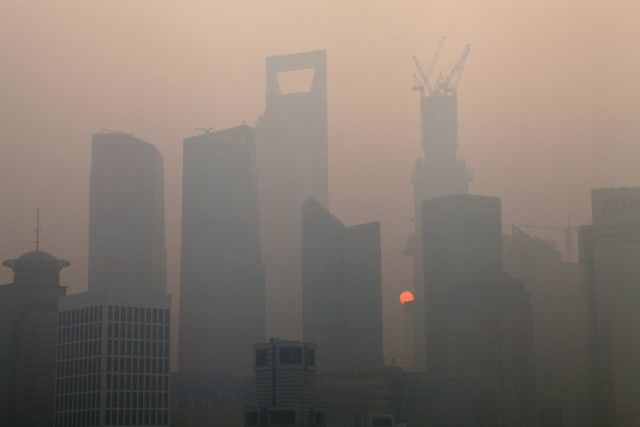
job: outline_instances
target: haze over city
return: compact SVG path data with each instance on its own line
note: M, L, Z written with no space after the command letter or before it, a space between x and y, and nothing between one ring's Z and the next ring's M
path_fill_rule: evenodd
M40 248L72 263L60 273L68 295L88 290L90 181L93 135L113 130L132 135L155 146L163 158L166 288L171 297L171 321L178 323L180 302L183 226L183 140L243 125L256 128L257 164L261 163L259 118L264 115L268 86L265 81L265 58L321 51L326 59L326 107L328 163L328 200L319 202L344 225L346 236L360 224L380 221L382 328L383 361L394 364L404 357L406 317L397 295L414 287L414 263L403 252L416 225L412 171L421 156L421 95L411 88L420 77L413 56L426 67L446 37L433 72L446 74L470 45L457 85L458 157L471 172L468 193L497 197L502 235L511 235L514 224L533 236L553 241L566 260L578 262L578 234L571 234L573 252L568 254L565 229L592 223L592 189L640 186L640 120L640 3L630 0L490 1L325 1L321 2L255 1L186 1L28 2L8 0L0 3L0 149L0 195L0 258L7 261L33 249L36 209L40 209ZM288 298L269 297L269 270L267 274L266 338L302 339L302 294ZM281 84L304 89L311 83L304 74ZM13 271L1 268L0 283L11 283ZM172 352L177 353L177 332L171 339ZM286 317L272 314L291 311L293 321Z

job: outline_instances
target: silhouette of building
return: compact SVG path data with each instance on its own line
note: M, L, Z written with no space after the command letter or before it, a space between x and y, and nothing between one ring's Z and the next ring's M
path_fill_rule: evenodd
M640 407L636 404L640 399L640 370L637 365L640 358L640 339L637 330L640 320L640 265L638 261L640 254L640 187L591 190L593 225L581 227L579 231L580 249L580 262L584 269L586 285L591 357L591 373L595 426L630 427L638 424L640 417Z
M343 369L347 367L365 367L382 366L383 360L381 282L380 226L378 222L347 227L318 202L310 197L302 207L302 242L303 318L303 333L305 340L316 343L319 347L318 358L319 367L323 370Z
M179 369L183 372L250 376L253 364L251 356L254 343L265 341L265 297L264 270L261 257L254 133L250 127L241 126L187 138L184 145L181 275Z
M442 378L476 380L483 391L483 420L491 425L506 426L534 426L537 414L531 305L528 293L521 284L503 274L500 199L474 195L447 195L425 202L423 208L423 238L426 347L426 366L428 374Z
M107 289L127 289L164 292L166 287L166 261L164 211L163 158L155 146L127 134L112 132L93 135L92 146L90 189L89 270L88 290Z
M316 406L316 393L315 388L316 368L315 345L296 341L285 341L273 339L269 343L255 344L256 401L257 407L253 408L247 408L245 415L245 422L247 426L277 426L281 427L292 426L300 427L325 426L323 412L318 410Z
M2 263L14 271L14 278L12 283L0 286L0 425L16 427L47 426L53 425L57 329L56 325L57 313L57 299L66 294L66 287L60 285L59 274L61 270L71 264L67 261L58 259L46 252L36 250Z
M169 426L170 308L170 297L164 293L126 290L103 289L65 296L59 300L57 362L56 366L55 427L78 426L109 426L116 425L135 426L142 425Z
M405 254L414 257L414 291L416 295L416 316L416 362L424 358L424 319L422 315L424 311L425 297L422 293L423 274L422 267L422 225L421 220L423 203L436 197L451 194L467 194L471 174L464 161L457 158L458 142L458 116L457 91L454 82L442 82L442 86L438 85L431 90L426 90L430 85L413 87L420 92L421 144L424 155L416 161L411 179L414 193L414 209L415 227L414 232L409 238ZM463 52L462 65L467 58ZM420 364L415 367L424 368L424 365Z
M530 236L518 227L514 226L511 236L504 238L504 258L505 272L522 282L531 297L533 313L534 344L536 368L536 382L540 423L546 427L590 427L593 421L588 380L589 361L586 316L586 300L583 276L577 263L563 261L560 251L555 248L555 243Z
M267 326L271 335L293 338L301 338L300 206L309 197L313 197L324 205L328 206L327 96L326 71L326 56L324 50L302 53L268 57L266 61L266 106L264 114L258 121L256 127L263 251L266 270L267 300ZM288 93L283 82L297 72L309 69L313 72L309 91Z
M399 299L402 306L403 315L402 320L402 345L399 364L406 369L411 370L415 367L415 358L416 354L415 347L416 343L415 336L415 294L410 291L403 291L400 295Z
M419 372L403 372L398 366L386 366L370 369L354 369L329 372L320 371L317 378L318 404L325 412L327 425L343 427L365 426L368 415L376 414L384 415L383 419L405 424L409 427L435 426L480 427L481 423L478 387L474 383L467 381L457 381L431 377Z
M255 405L255 382L254 378L215 374L189 373L178 373L171 374L171 406L170 411L172 427L209 427L213 425L218 425L226 427L241 427L245 426L244 408Z

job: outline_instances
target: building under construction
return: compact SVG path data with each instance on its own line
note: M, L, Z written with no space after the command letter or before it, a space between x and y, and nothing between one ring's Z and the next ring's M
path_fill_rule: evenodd
M412 181L414 189L415 223L414 234L410 236L405 254L414 257L414 287L416 298L416 343L415 368L419 369L424 368L425 335L423 314L424 306L422 263L422 233L419 219L422 215L422 203L435 197L450 194L467 194L471 175L464 161L457 159L458 135L457 87L463 72L464 66L470 51L470 46L466 45L459 59L444 73L434 74L434 70L445 40L443 36L434 55L426 69L417 58L413 57L418 73L414 78L413 90L420 94L421 116L421 143L424 154L422 158L417 160L412 175Z

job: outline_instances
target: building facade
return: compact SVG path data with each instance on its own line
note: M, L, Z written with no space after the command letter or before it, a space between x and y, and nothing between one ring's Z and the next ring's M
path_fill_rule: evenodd
M92 144L90 188L88 290L109 289L125 289L166 292L166 261L164 207L163 161L161 154L154 146L130 135L121 133L102 133L93 135Z
M264 115L258 120L256 127L263 251L266 270L267 298L267 326L270 335L299 339L301 335L300 207L307 198L313 197L324 205L328 204L327 92L326 67L326 55L324 50L286 55L274 56L266 58L266 105ZM301 70L313 70L309 91L287 93L280 81Z
M423 240L424 272L426 365L428 374L441 378L476 381L482 392L482 420L485 425L505 427L534 427L537 421L537 407L533 337L532 310L529 294L520 283L508 277L503 271L501 212L499 198L473 195L447 195L425 202L423 208Z
M57 299L66 294L66 287L60 285L59 274L62 269L70 265L68 261L57 259L46 252L36 250L25 254L16 259L6 261L2 264L14 270L14 279L12 283L0 286L0 426L24 427L53 426L55 379L55 367L57 332Z
M228 374L249 377L253 368L252 354L253 344L265 340L265 288L261 249L254 133L247 125L188 138L184 141L182 227L179 370L186 373Z
M246 426L310 427L324 426L324 414L316 406L316 356L314 344L295 341L285 341L273 339L269 342L255 345L256 404L255 408L248 408L245 414L245 420Z
M59 300L55 401L55 427L90 426L138 426L143 425L160 427L169 426L170 305L170 297L166 294L104 289L85 293L69 295Z
M346 367L374 367L383 365L380 227L378 222L347 227L318 202L310 198L302 205L302 244L303 334L305 339L318 345L318 363L321 370L342 369Z
M629 427L637 424L640 414L637 402L640 397L640 372L637 361L640 357L640 339L636 331L640 320L640 290L638 286L640 272L640 187L592 190L592 226L582 226L579 231L580 249L580 261L584 270L586 286L591 362L591 375L595 424L599 427Z
M524 287L530 294L533 313L534 342L539 419L542 424L549 427L591 427L593 422L588 378L589 366L588 344L586 299L583 275L579 264L572 262L564 262L554 243L531 236L515 225L511 235L504 238L504 268L508 274L523 283Z

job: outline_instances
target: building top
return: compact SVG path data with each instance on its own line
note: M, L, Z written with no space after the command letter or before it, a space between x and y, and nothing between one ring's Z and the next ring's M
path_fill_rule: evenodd
M591 192L592 202L592 225L609 225L632 224L640 223L640 187L620 187L616 188L593 189Z
M211 129L201 129L205 133L185 138L185 144L212 143L229 140L230 141L235 141L245 143L253 143L255 136L255 132L253 128L243 123L239 126L215 131Z
M14 284L40 286L59 286L59 272L64 268L70 266L70 262L66 260L61 260L46 252L38 250L25 253L18 258L4 261L3 265L10 268L14 271Z

